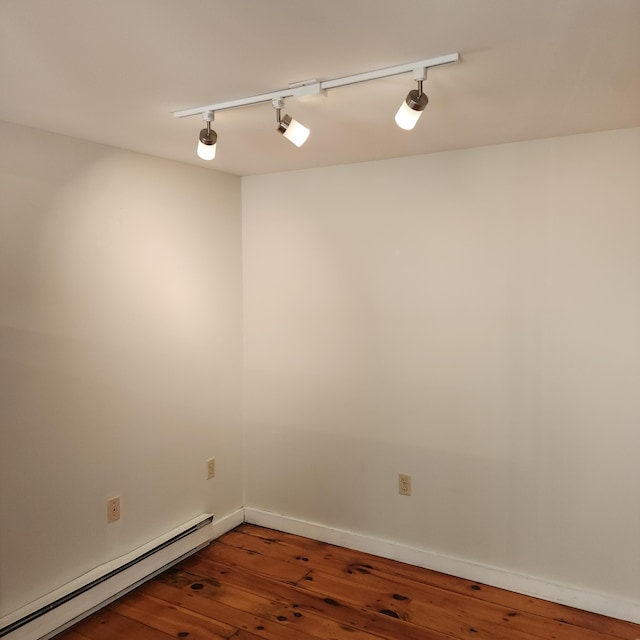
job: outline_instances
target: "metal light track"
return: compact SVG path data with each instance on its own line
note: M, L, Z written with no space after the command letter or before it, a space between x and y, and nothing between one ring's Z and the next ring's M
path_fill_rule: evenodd
M311 81L272 92L244 98L182 110L174 111L172 116L179 118L197 115L210 111L218 111L267 102L280 98L299 97L317 94L335 88L406 73L419 69L426 69L438 66L459 62L459 53L447 55L386 68L319 82Z

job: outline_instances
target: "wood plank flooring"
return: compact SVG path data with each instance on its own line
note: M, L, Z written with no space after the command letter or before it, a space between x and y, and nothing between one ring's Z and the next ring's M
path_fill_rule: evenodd
M59 635L54 640L165 640L182 637L191 640L423 640L588 640L640 640L640 626L604 617L393 561L272 530L244 524L220 538L206 548Z

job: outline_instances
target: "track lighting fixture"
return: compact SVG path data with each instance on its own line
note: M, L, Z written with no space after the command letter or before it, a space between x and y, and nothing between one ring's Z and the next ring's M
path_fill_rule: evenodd
M217 136L216 132L211 129L211 123L214 118L214 111L209 110L202 114L202 118L206 123L207 127L199 132L199 138L197 148L197 155L204 160L213 160L216 154Z
M311 80L290 85L289 88L273 92L201 107L192 108L173 112L174 117L180 118L200 114L208 126L199 133L198 154L202 159L214 159L217 135L211 128L214 112L271 101L277 112L278 131L299 148L309 136L309 130L287 114L281 118L281 110L284 106L284 99L290 97L299 98L305 96L323 94L330 89L411 72L418 83L418 89L410 91L394 118L399 127L408 130L413 129L422 112L428 104L428 99L421 89L428 68L459 62L459 54L455 53L439 57L335 79L323 81Z
M287 114L281 119L281 111L284 107L284 99L278 98L272 100L272 105L276 110L276 114L278 126L277 129L280 133L297 147L301 147L306 141L310 134L310 130Z
M414 69L414 78L418 83L418 89L410 91L398 110L395 117L396 124L401 128L407 130L412 130L415 126L421 115L428 103L428 97L423 91L423 82L426 77L426 68Z

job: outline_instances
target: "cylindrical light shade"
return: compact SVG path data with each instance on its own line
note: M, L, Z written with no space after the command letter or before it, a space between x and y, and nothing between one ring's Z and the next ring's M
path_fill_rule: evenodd
M306 141L310 134L310 130L286 114L278 126L278 130L291 142L298 147L301 147Z
M217 138L215 131L209 131L205 128L200 131L197 149L197 155L204 160L213 160L216 154Z
M401 128L406 130L410 130L414 128L422 112L428 104L428 98L426 94L420 93L416 90L411 90L395 115L395 123Z

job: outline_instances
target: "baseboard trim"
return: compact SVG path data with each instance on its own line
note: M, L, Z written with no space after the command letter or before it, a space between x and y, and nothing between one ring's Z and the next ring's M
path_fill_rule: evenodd
M640 624L640 603L621 600L608 595L584 591L576 588L554 584L539 578L516 574L494 567L486 566L420 549L343 530L334 529L318 523L308 522L284 515L253 508L244 507L245 522L298 535L422 567L451 575L587 611Z
M242 523L244 518L243 508L213 522L213 516L205 514L194 519L124 556L101 566L74 581L0 620L0 636L5 640L45 640L60 632L113 601L169 567L206 546L211 541Z
M217 538L240 525L245 521L244 514L244 508L240 508L235 511L218 519L215 519L212 525L212 536L211 540L217 539Z

